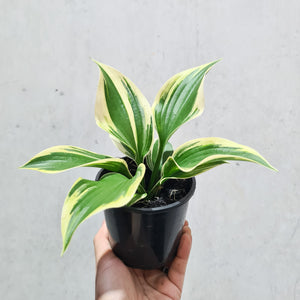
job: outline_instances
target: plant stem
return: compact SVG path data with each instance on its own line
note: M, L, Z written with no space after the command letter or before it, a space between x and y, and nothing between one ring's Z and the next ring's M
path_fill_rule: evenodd
M148 198L150 199L154 196L157 191L157 190L159 186L159 182L158 180L149 192L147 196L147 200Z
M146 191L142 184L140 184L138 188L138 192L141 194L146 193Z
M149 190L151 191L154 186L156 183L158 179L160 170L159 171L163 152L165 145L166 144L160 141L162 140L159 140L159 149L157 157L150 180L149 185Z
M146 188L145 175L144 176L140 184L143 188L146 193Z
M142 163L143 163L143 159L141 157L137 156L136 155L134 161L136 162L137 166Z

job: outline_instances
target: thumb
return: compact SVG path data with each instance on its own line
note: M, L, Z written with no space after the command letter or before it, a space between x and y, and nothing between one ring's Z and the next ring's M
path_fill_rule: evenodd
M169 280L174 284L181 290L182 290L184 279L186 269L190 252L192 244L192 239L191 230L189 226L188 227L188 222L186 221L183 227L183 231L179 246L177 252L177 254L170 267L168 273Z
M108 252L112 250L109 241L108 236L108 232L107 227L105 221L104 221L100 229L94 238L94 247L96 263L97 264L100 259Z

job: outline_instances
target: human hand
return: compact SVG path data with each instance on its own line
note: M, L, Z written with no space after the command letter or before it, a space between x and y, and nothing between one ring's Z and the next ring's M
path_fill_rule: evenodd
M96 272L95 295L96 300L138 300L146 299L165 300L169 299L176 300L180 299L184 280L185 273L192 242L191 230L186 220L183 228L183 232L178 249L177 254L171 265L167 274L159 270L148 270L134 269L126 266L113 252L108 239L108 232L105 221L94 239L94 243L96 263Z

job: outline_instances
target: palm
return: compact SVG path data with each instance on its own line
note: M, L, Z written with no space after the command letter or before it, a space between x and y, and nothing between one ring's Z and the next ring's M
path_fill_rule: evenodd
M105 224L101 228L96 236L94 241L97 266L96 285L96 299L146 299L180 299L187 262L191 246L191 232L186 222L183 230L183 234L176 258L173 261L169 270L168 275L159 270L143 270L130 268L123 264L123 262L114 255L109 244L107 236L107 230Z

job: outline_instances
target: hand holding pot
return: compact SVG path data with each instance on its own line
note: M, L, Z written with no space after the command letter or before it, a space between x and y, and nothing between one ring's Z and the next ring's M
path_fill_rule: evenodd
M115 299L113 300L130 299L132 300L145 298L150 299L180 299L184 280L185 272L192 243L191 231L186 220L183 228L183 232L176 256L171 265L167 274L159 270L143 270L130 268L123 264L121 260L115 256L111 248L108 238L108 232L105 222L95 236L94 241L96 264L96 300L106 300Z

